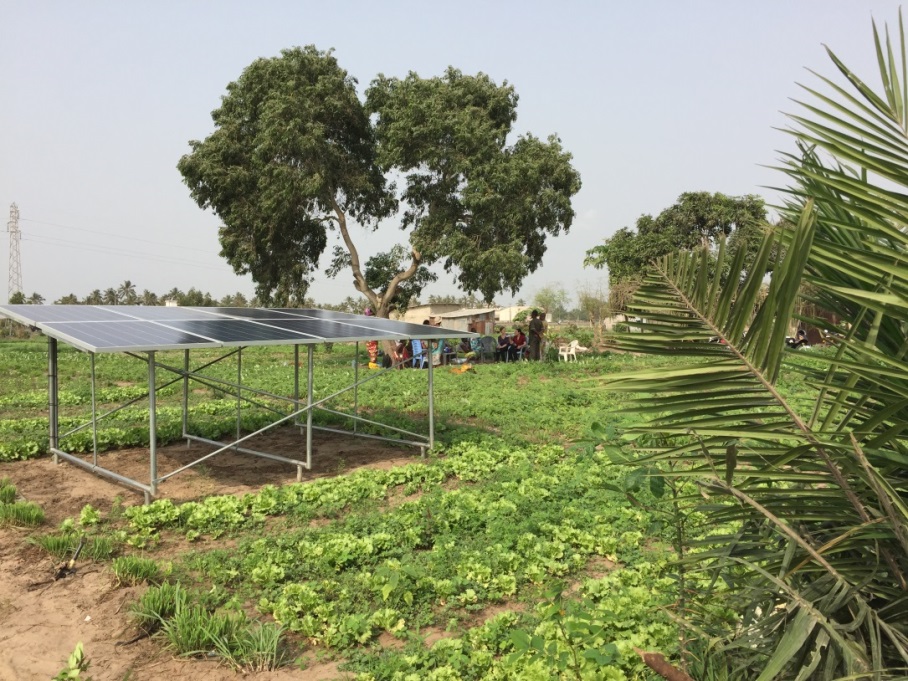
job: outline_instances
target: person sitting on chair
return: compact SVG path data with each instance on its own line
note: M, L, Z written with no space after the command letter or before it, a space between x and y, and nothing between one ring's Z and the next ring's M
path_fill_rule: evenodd
M495 361L507 361L509 357L511 344L511 339L507 335L504 327L500 327L499 331L500 331L495 352Z
M516 331L511 340L511 344L510 348L511 352L511 358L516 359L520 357L522 353L526 352L527 346L527 339L520 327L516 327Z

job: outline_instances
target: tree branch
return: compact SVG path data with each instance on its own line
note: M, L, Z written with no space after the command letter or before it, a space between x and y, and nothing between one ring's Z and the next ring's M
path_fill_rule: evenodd
M367 284L361 268L357 249L353 243L347 228L346 217L343 211L333 195L331 198L331 204L336 216L339 230L346 247L350 255L352 272L354 277L354 284L357 290L364 294L370 302L375 308L379 307L380 301L377 295Z
M389 304L394 298L400 284L414 276L418 269L421 261L421 254L414 249L411 248L412 259L410 264L407 269L397 273L393 278L388 287L383 297L382 304Z

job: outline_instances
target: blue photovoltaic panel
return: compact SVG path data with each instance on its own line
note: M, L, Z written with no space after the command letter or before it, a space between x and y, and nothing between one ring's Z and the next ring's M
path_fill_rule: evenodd
M41 325L42 330L48 335L93 351L153 350L189 347L218 346L216 341L177 329L172 329L153 322L124 320L112 322L53 322Z
M79 321L88 320L95 321L116 320L123 319L122 315L110 312L100 307L75 305L71 306L61 305L26 305L10 305L0 306L0 312L13 319L31 325L42 322L65 321Z
M294 331L239 319L216 319L212 320L169 321L166 325L194 334L209 337L227 345L243 345L277 343L297 343L310 342L314 340L321 341L322 337L311 334L304 336Z
M287 308L275 308L274 310L281 313L297 316L304 316L318 319L358 321L371 318L365 315L358 315L339 311L315 309Z
M39 329L47 335L92 352L144 351L201 347L307 344L326 341L354 341L409 338L435 339L475 335L454 330L389 320L377 317L314 309L213 308L150 306L0 305L0 315Z
M280 310L255 308L219 307L213 307L211 308L187 308L211 313L215 313L220 317L226 316L247 319L263 320L264 319L283 319L289 317Z
M106 306L95 308L115 313L122 319L136 319L150 321L183 320L196 319L217 319L218 315L206 312L204 308L195 308L172 306L127 306Z
M372 329L379 332L383 331L410 338L419 338L432 339L458 337L470 335L457 330L398 321L375 317L360 316L355 323L362 328Z
M371 340L400 338L402 334L396 334L364 328L355 325L315 319L287 319L285 320L270 320L266 323L275 327L312 335L321 334L317 336L320 340L340 341L349 340Z

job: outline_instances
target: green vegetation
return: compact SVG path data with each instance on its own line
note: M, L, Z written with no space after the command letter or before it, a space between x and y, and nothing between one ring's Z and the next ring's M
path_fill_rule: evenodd
M636 443L633 464L659 469L670 480L694 481L701 495L680 500L689 512L703 513L717 529L694 543L687 563L713 576L722 593L701 590L686 612L694 631L714 644L709 663L761 681L777 678L902 678L908 663L908 489L906 485L908 396L908 281L906 224L908 179L908 71L902 22L897 42L874 32L883 90L877 94L829 52L846 84L823 78L832 94L806 89L812 97L802 116L792 116L801 154L786 156L784 170L792 181L783 224L767 233L748 272L741 252L734 258L722 242L718 251L684 252L660 258L647 272L628 310L642 318L643 333L620 334L617 345L627 351L669 354L680 359L671 371L637 372L609 378L608 387L636 395L629 409L648 418L625 436ZM802 353L787 352L784 341L790 319L803 299L843 320L822 322L806 317L803 322L830 325L841 338L836 347L805 362ZM795 370L818 389L810 404L799 404L779 388L779 378ZM713 605L720 598L742 616L731 619L717 618ZM762 278L778 253L770 284L764 292ZM728 279L705 275L712 265Z
M153 554L162 546L184 545L165 576L152 558L120 558L112 566L121 582L155 581L130 609L137 626L181 656L214 655L238 670L269 670L315 651L336 656L358 681L478 679L653 679L638 650L659 651L696 678L897 679L908 669L908 507L906 427L908 420L908 266L908 209L908 74L905 41L875 38L884 91L876 95L830 53L850 89L836 85L806 110L816 119L794 116L800 154L786 157L784 169L793 183L782 223L736 247L730 239L657 258L626 305L638 331L616 333L613 342L625 354L594 358L582 365L532 364L484 365L468 375L439 371L440 438L429 460L385 470L369 469L309 482L176 504L165 499L104 514L88 505L58 533L31 540L64 556L78 538L77 524L111 550L125 543ZM405 425L424 414L422 372L389 372L386 383L361 392L362 408ZM843 320L825 322L840 336L835 348L789 353L784 342L791 318L820 323L798 311L805 300ZM249 353L248 376L273 392L289 393L286 357L264 349ZM338 346L316 370L320 393L347 381L350 348ZM195 428L226 415L233 401L215 389L195 400L192 411ZM19 423L37 419L25 391L1 406ZM115 387L136 369L112 360L104 369ZM31 360L13 352L8 375L20 383ZM165 430L177 396L164 394L161 412ZM84 408L74 399L66 418L84 417ZM70 666L78 673L84 664L78 647ZM318 60L327 57L310 51L284 54ZM17 507L14 488L0 509ZM143 415L138 406L123 422Z
M4 503L0 503L0 526L9 525L24 527L31 526L37 526L44 522L45 517L43 509L39 506L31 502L21 501L20 502Z
M83 644L80 640L68 658L65 666L57 675L53 677L53 681L91 681L90 677L82 675L90 669L90 660L85 656L84 651Z
M130 555L116 558L112 561L111 567L119 585L127 585L132 586L142 583L153 583L159 581L161 574L161 570L156 560Z
M525 277L542 263L546 239L570 228L574 215L570 199L580 188L580 177L556 135L543 140L529 133L512 138L518 97L512 85L498 85L482 72L472 77L450 66L441 77L424 78L413 72L403 79L378 75L360 98L354 80L330 53L309 46L283 50L280 57L255 59L228 87L219 107L212 114L215 131L203 141L190 141L192 152L179 159L178 168L200 208L213 210L223 224L219 234L223 255L236 271L252 275L260 301L301 301L329 243L328 234L336 228L344 242L334 250L329 276L346 270L377 316L384 317L398 304L406 304L433 275L426 268L437 262L455 273L457 284L468 293L479 291L487 301L503 290L517 291ZM369 258L357 250L348 222L370 227L383 220L398 220L407 240Z

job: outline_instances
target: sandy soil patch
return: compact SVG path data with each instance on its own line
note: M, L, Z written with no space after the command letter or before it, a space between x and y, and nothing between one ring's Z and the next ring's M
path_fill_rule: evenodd
M53 560L24 541L29 532L5 527L0 534L0 681L45 681L59 672L79 640L92 664L88 675L95 681L138 681L191 678L197 681L218 681L240 678L237 673L212 661L175 659L157 643L145 639L129 646L116 647L115 642L131 638L134 632L128 619L128 607L141 590L115 587L108 566L88 561L80 564L76 575L35 588L29 586L52 577ZM141 493L68 464L54 465L50 457L30 461L0 463L0 477L11 477L21 496L44 507L48 519L45 529L54 527L89 504L106 512L116 503L130 505L143 502ZM192 500L215 494L240 494L256 491L266 484L282 485L296 480L296 468L287 464L227 451L161 484L158 496L178 501ZM386 468L419 461L419 450L369 440L315 432L312 470L303 472L303 481L340 474L364 467ZM99 454L99 464L140 481L149 479L148 449L127 449ZM337 670L337 663L310 661L304 671L293 665L272 673L250 674L241 678L272 680L299 679L322 680L350 678ZM305 457L305 441L296 428L284 428L255 440L251 447L295 458ZM198 444L177 443L158 449L158 472L172 471L214 449Z

